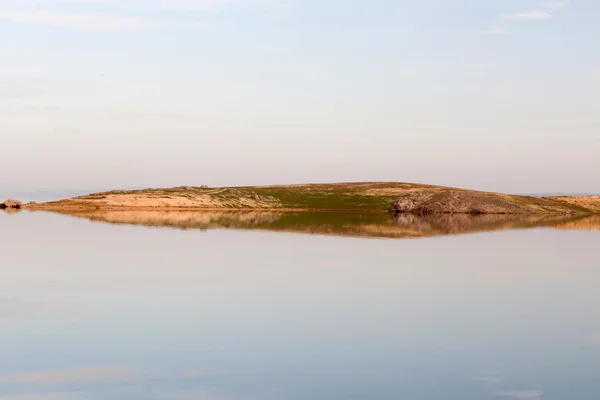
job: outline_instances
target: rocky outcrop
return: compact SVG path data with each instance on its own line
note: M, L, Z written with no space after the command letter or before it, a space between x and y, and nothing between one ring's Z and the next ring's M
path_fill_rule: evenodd
M427 214L434 212L427 204L430 199L426 196L411 196L409 197L402 198L393 202L390 208L390 211L396 213L404 213Z
M527 214L546 213L569 214L577 211L573 209L565 208L564 204L548 199L506 195L493 193L448 189L426 192L418 192L410 193L394 201L388 210L393 213L410 213L422 215L439 214Z
M262 196L255 194L254 195L250 197L254 200L267 203L278 203L281 201L280 200L272 196Z
M0 208L3 209L20 209L22 206L22 202L15 200L10 199L8 200L7 200L3 203L0 204Z
M453 192L452 191L437 193L415 193L401 198L393 202L389 210L394 213L410 213L422 215L450 213L472 214L495 213L511 213L508 209L513 212L518 211L515 207L493 207L480 199L470 195L468 196L462 192Z
M207 185L202 185L197 187L193 186L182 186L172 188L175 190L186 190L191 191L199 189L207 189L210 187Z

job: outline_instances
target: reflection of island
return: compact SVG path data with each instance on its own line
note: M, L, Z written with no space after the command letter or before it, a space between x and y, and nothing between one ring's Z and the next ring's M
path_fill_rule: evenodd
M384 238L413 238L472 233L477 232L544 227L562 229L600 230L600 216L596 215L585 216L517 215L478 215L448 214L421 216L410 214L401 214L393 215L383 213L287 212L215 212L163 211L81 211L61 211L62 214L106 223L203 230L224 228L261 230L346 236Z
M0 209L3 212L7 214L13 214L20 213L22 211L21 208L3 208L5 209Z
M563 229L582 230L586 230L591 231L600 230L600 215L590 215L584 218L572 218L560 224L555 226L556 228Z

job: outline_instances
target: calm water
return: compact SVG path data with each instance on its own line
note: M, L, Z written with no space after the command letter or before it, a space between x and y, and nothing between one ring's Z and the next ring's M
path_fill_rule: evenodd
M248 216L243 224L226 217L163 215L64 216L56 214L24 212L0 215L0 400L164 399L169 400L488 400L597 400L600 396L600 234L592 221L502 221L495 219L397 220L365 216L349 222L338 215L325 221L304 215L305 226L289 223L290 215ZM404 235L398 231L436 233ZM472 234L453 236L436 235L468 232ZM384 237L423 237L410 240Z

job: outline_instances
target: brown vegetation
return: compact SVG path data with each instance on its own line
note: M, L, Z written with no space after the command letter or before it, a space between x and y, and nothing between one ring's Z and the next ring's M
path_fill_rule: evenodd
M600 213L600 196L563 196L559 197L554 197L550 199L568 204L587 209L595 213Z
M53 202L26 206L30 209L69 210L228 210L323 211L389 211L401 213L434 214L438 213L493 214L571 214L600 212L600 197L556 198L529 197L408 183L380 183L367 182L361 183L318 184L253 187L214 188L185 186L168 189L149 189L133 191L116 191L94 194Z

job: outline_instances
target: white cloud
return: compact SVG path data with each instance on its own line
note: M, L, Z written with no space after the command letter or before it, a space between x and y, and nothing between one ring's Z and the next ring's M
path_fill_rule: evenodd
M59 27L79 29L106 30L148 30L157 29L161 27L160 23L142 19L138 17L80 13L72 13L45 11L13 11L6 9L0 9L0 19L10 20L18 22L29 23L41 23Z
M569 5L571 3L568 1L551 1L543 4L543 6L548 12L553 13Z
M482 382L486 384L487 385L492 385L500 383L502 379L496 372L492 371L480 371L478 374L470 378L468 380Z
M228 4L238 3L243 0L155 0L154 2L158 8L169 10L184 10L207 11L214 11L220 6Z
M86 397L83 393L77 392L55 392L53 393L27 394L19 394L3 396L0 396L0 400L86 400L90 397Z
M492 28L490 29L482 30L480 33L484 35L509 35L512 33L511 32L503 28Z
M90 0L9 0L1 2L0 19L24 23L36 23L65 28L96 30L126 30L137 31L152 30L173 27L197 28L204 26L195 22L178 23L174 20L156 20L147 18L147 15L154 14L158 12L175 12L179 11L194 12L214 12L224 5L242 2L246 0ZM93 13L89 6L93 6Z
M556 0L543 3L539 9L507 14L503 15L501 19L508 20L539 20L537 21L549 20L553 18L554 14L570 4L570 0ZM480 31L481 34L486 35L507 35L511 33L506 29L501 27L499 28L492 28Z
M534 11L529 11L518 13L504 15L504 19L517 20L546 20L552 18L552 14L546 11L538 10L532 10Z
M194 11L215 11L218 7L230 4L242 2L246 0L120 0L122 1L114 0L8 0L3 2L4 7L23 9L40 8L40 7L58 9L68 7L77 7L79 8L91 5L105 9L142 11L147 10L171 10Z
M500 392L495 395L502 397L511 397L515 398L519 400L540 400L543 395L543 392L539 390L530 390L526 391L512 391Z
M142 371L135 369L123 367L107 366L99 366L95 367L84 367L68 370L55 370L45 371L23 372L0 375L0 383L40 384L58 384L81 383L112 382L131 382L144 375Z
M552 1L543 3L540 9L516 13L508 14L504 15L504 19L517 20L547 20L552 18L554 14L563 8L570 4L570 2L565 0L566 1Z

